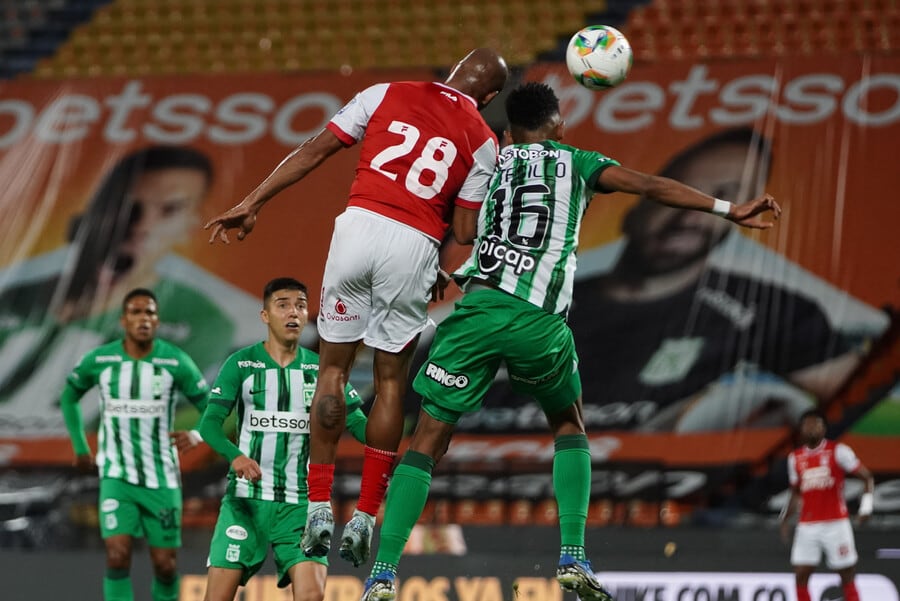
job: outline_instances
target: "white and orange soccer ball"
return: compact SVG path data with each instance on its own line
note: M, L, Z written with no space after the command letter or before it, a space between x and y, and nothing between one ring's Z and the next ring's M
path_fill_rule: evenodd
M616 86L625 80L632 66L633 56L630 44L623 34L615 28L604 25L592 25L579 31L570 39L566 52L566 60L567 68L578 83L591 90L601 90Z

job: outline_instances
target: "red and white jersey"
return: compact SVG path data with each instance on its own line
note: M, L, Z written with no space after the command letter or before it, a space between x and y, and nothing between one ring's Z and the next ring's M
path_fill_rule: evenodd
M849 517L843 493L844 474L854 472L860 467L860 461L847 445L824 439L816 448L811 449L804 445L788 455L788 474L791 485L797 487L801 493L802 507L799 522L813 522L843 519Z
M412 227L439 241L446 232L454 204L476 210L480 208L497 161L498 145L496 137L479 113L474 99L440 83L428 82L395 82L374 85L360 92L332 118L327 126L346 146L362 141L359 161L350 193L349 205L369 210Z

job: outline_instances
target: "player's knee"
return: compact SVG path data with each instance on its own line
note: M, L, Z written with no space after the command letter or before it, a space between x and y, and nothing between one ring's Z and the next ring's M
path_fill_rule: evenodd
M152 556L153 569L155 577L162 582L171 582L177 577L177 563L175 553L157 553Z
M294 591L294 601L323 601L325 596L324 583L321 587L318 583L310 582L302 586L296 587Z
M111 569L120 570L129 570L131 558L131 546L130 541L118 540L107 540L106 545L106 549L107 567Z

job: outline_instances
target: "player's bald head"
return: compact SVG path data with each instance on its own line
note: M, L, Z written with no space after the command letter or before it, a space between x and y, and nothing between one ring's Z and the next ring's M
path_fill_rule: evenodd
M504 87L509 75L507 64L501 55L492 49L488 48L478 48L472 51L455 65L445 83L450 86L476 99L481 107L486 106Z

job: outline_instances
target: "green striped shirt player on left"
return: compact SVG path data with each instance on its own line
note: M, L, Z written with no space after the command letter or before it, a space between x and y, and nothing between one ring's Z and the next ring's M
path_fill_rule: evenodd
M134 598L129 574L133 538L146 536L154 569L152 596L154 601L174 600L178 598L179 581L176 569L176 549L182 544L180 527L182 508L180 468L176 450L186 450L201 441L197 432L172 432L175 404L179 393L203 412L207 403L209 388L196 364L185 352L164 340L156 339L159 317L156 297L149 289L134 289L123 300L121 322L125 334L122 339L102 345L84 356L69 376L60 400L61 409L71 437L78 467L87 470L98 470L100 478L99 513L100 526L107 553L107 569L103 584L105 601L129 601ZM100 391L100 419L96 460L91 455L78 402L85 393L95 387Z

